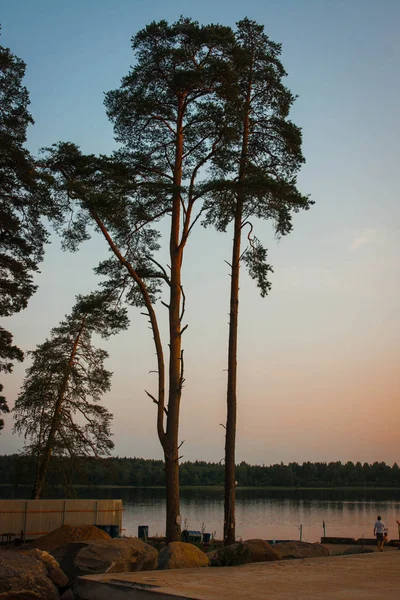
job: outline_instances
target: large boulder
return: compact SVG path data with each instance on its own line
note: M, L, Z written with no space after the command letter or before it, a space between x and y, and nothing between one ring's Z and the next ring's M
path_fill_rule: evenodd
M251 539L243 542L244 545L249 549L250 555L250 562L257 562L272 561L279 560L279 556L274 550L272 546L267 542L261 539Z
M15 598L19 600L32 599L37 598L43 600L59 600L59 593L55 585L48 576L47 570L43 563L33 557L24 555L13 551L7 551L5 552L0 552L0 598L10 600Z
M59 564L52 555L45 551L41 550L37 548L35 548L26 551L22 550L21 552L36 559L41 561L45 566L49 570L53 568L59 568Z
M305 558L329 556L331 552L325 547L318 543L311 543L299 541L291 541L289 542L283 542L275 544L273 548L280 559L288 559Z
M67 588L68 584L69 584L69 580L66 574L59 567L55 567L48 570L48 575L49 577L57 587L61 590Z
M156 549L137 538L124 538L120 539L99 540L68 543L52 551L53 556L59 563L61 568L72 582L78 576L90 574L113 573L153 570L157 568L158 562L158 553Z
M52 555L45 551L41 550L37 548L32 549L27 551L22 550L21 553L32 557L38 560L43 563L47 570L48 575L55 585L60 589L64 589L68 586L69 582L68 578L64 572L61 569L59 564Z
M0 593L0 599L3 600L43 600L42 596L35 592L28 590L24 590L12 591Z
M175 569L201 567L205 567L209 565L209 559L199 548L192 544L181 542L172 542L160 551L159 558L159 569Z
M221 546L213 555L210 562L211 566L235 566L250 563L251 561L251 552L249 547L242 542L237 542L228 546Z

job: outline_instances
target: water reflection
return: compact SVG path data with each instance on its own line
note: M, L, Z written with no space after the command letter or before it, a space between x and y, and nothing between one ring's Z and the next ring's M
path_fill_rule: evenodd
M237 489L237 535L244 538L261 537L265 539L299 539L299 526L303 525L303 539L307 541L317 541L323 534L322 524L325 520L327 535L334 536L371 537L373 527L377 514L381 514L383 521L389 526L389 537L398 537L396 519L400 519L400 490L285 490ZM124 505L123 526L127 535L137 535L138 525L148 525L150 535L163 534L165 530L165 502L164 489L137 488L133 489L115 488L75 488L76 497L87 498L122 498ZM223 490L210 488L181 488L181 514L189 529L200 530L203 523L208 532L216 532L217 537L222 537L223 511ZM1 497L29 497L28 490L8 488L0 488ZM64 493L58 489L53 491L53 497L63 497Z

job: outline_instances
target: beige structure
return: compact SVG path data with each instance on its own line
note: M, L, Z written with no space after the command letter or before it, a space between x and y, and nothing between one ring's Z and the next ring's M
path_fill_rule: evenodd
M19 537L22 531L27 539L33 539L52 531L62 525L67 524L76 526L81 525L118 525L122 532L122 500L84 500L80 499L68 500L0 500L0 533L14 533Z

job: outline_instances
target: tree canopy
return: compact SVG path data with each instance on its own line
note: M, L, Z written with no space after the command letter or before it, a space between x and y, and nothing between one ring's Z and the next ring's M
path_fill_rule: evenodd
M268 465L255 465L244 461L236 465L236 474L239 487L287 487L295 489L300 487L319 488L358 487L391 487L400 490L400 469L397 463L390 465L384 462L365 463L348 461L348 462L335 461L327 462L280 463ZM70 475L68 484L123 486L163 486L165 482L165 473L162 460L121 457L80 457ZM182 461L180 471L180 482L182 486L222 486L224 481L224 464L202 461ZM21 484L33 486L35 467L32 456L10 455L0 455L0 481L9 484ZM64 484L64 474L68 469L69 459L56 456L48 472L49 484L56 485Z
M42 218L45 215L56 217L50 205L45 181L40 177L33 158L24 146L28 126L34 123L28 108L30 102L28 92L23 83L26 65L7 48L0 46L0 232L0 317L7 317L25 308L29 299L38 287L34 282L34 275L42 258L47 234ZM0 326L0 372L11 372L14 361L23 361L23 353L13 342L11 333ZM7 407L5 398L0 396L0 411L7 412ZM4 388L0 383L0 392ZM0 419L0 430L3 423Z

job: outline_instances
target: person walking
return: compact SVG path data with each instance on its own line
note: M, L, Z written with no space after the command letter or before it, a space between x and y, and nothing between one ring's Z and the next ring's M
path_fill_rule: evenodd
M382 552L383 551L384 541L384 533L386 528L384 523L382 522L381 517L382 516L378 516L376 521L374 525L374 537L376 534L378 551Z

